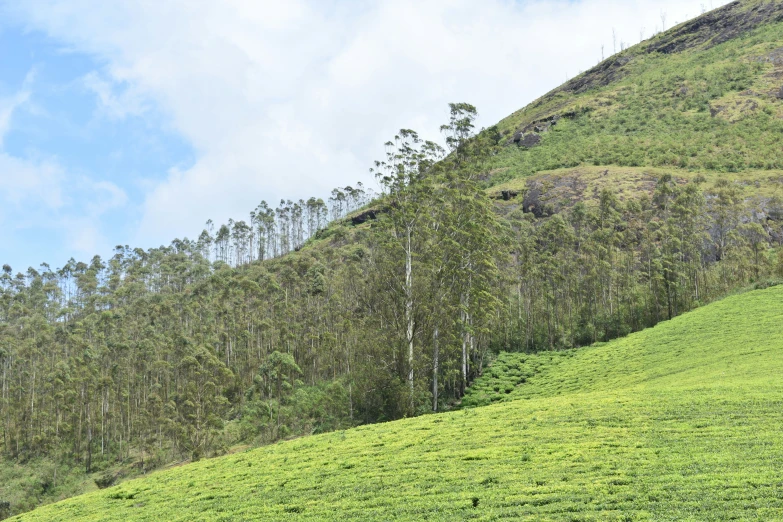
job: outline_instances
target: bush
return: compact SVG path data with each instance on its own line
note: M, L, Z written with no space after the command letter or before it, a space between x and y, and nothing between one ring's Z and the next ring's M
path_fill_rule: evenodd
M0 520L2 520L9 517L10 515L10 501L0 500Z

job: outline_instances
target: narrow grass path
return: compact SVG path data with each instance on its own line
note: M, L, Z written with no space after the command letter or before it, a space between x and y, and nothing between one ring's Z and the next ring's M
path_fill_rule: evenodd
M503 354L469 393L465 405L490 405L304 438L217 459L202 461L48 506L12 519L21 521L128 520L483 520L627 521L632 520L783 520L783 286L734 296L615 342L562 353Z

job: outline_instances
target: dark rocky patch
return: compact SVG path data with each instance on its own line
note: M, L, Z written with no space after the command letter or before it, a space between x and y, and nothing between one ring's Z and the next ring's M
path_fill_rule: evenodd
M585 112L591 109L587 108L579 110L570 110L561 114L552 114L533 121L518 129L506 143L508 145L515 144L520 147L531 148L540 144L541 140L541 134L547 132L563 118L572 119Z
M528 191L526 191L523 201L522 208L524 213L533 213L538 218L545 216L544 209L544 204L541 199L542 194L542 190L540 186L531 186ZM529 183L529 185L537 185L533 183Z
M521 131L519 131L514 134L512 139L510 140L509 144L515 144L518 146L528 148L534 147L540 143L541 139L539 135L531 133L525 134Z
M783 46L772 51L768 54L764 56L759 58L759 61L771 63L776 66L783 66Z
M532 122L523 127L520 131L522 134L533 131L538 132L542 132L542 130L536 130L539 129L543 129L548 130L551 126L556 124L560 117L559 115L554 115L539 119Z
M570 80L554 91L550 94L555 94L561 92L577 94L596 88L608 85L624 77L626 73L625 66L632 61L632 56L626 52L613 56L605 60L595 67L580 75Z
M657 52L667 54L678 53L702 45L707 49L728 41L756 28L763 24L783 21L783 4L779 2L764 3L756 6L751 9L742 9L742 2L735 1L725 6L700 16L673 29L663 34L647 47L647 53Z
M531 148L541 143L541 136L537 134L528 134L518 143L520 147Z
M544 217L549 216L584 199L587 185L578 172L570 175L548 176L527 181L522 204L522 212L531 213L537 217Z
M764 24L783 21L783 3L775 1L758 5L750 9L742 9L742 2L738 0L678 26L656 37L642 52L652 53L657 52L667 54L678 53L702 45L707 49L737 37ZM633 60L633 52L639 47L637 46L608 58L599 64L547 94L532 105L534 107L551 100L559 94L578 94L596 88L605 86L625 77L628 71L626 65ZM783 47L776 52L771 53L769 59L775 63L783 63Z
M576 114L569 110L568 116L557 114L536 120L530 123L523 128L522 127L522 132L535 132L540 134L549 130L558 123L559 120L564 117L574 117Z
M354 226L362 224L368 221L377 219L377 214L380 212L376 209L369 209L364 211L357 215L351 217L351 222Z

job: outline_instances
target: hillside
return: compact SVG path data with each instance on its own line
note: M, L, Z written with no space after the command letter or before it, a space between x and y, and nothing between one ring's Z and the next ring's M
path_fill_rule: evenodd
M334 189L330 198L260 203L245 219L208 227L194 240L186 238L149 250L118 245L110 259L94 258L19 272L4 264L0 273L0 518L168 467L308 435L320 436L253 454L279 465L269 480L287 480L276 448L322 448L346 440L387 467L384 483L396 484L394 457L381 449L452 438L469 449L492 439L491 415L502 426L534 417L548 419L530 435L555 452L547 433L562 423L573 443L570 457L598 459L591 431L577 432L578 419L594 411L627 422L635 444L663 445L657 420L690 410L692 396L675 397L675 390L691 381L668 381L655 371L698 380L724 363L695 348L681 359L651 340L643 351L633 344L673 327L661 323L749 287L761 287L783 277L783 166L780 151L783 109L783 1L742 0L680 25L611 57L488 129L475 129L477 109L468 103L449 104L445 149L408 129L397 132L374 167L382 195L358 185ZM496 462L498 473L458 459L447 466L474 473L419 487L439 491L459 508L476 494L482 507L512 493L504 479L585 484L593 471L572 461L586 476L563 473L539 479ZM347 456L324 466L325 491L337 490L341 480L376 504L345 509L380 509L393 500L376 498L377 484L334 473L354 465ZM371 428L366 425L515 399L531 399L558 414L538 415L526 401ZM669 402L635 402L645 382L672 386ZM409 446L410 459L463 454L458 446ZM661 454L631 471L653 478L677 463ZM776 343L770 329L732 320L737 333ZM566 417L559 394L598 401L574 406L580 413ZM595 476L602 491L567 497L587 504L616 488ZM419 425L410 441L389 441L384 432ZM616 390L638 412L613 411ZM314 494L300 506L309 517L319 513ZM483 425L482 440L455 428ZM291 503L282 487L269 502ZM688 332L682 342L713 347ZM472 491L476 481L487 480L483 497ZM751 373L743 356L730 367ZM290 458L291 473L310 464ZM363 435L386 438L374 448ZM502 437L524 445L513 430ZM701 311L671 324L688 324ZM219 465L207 460L187 470ZM738 409L744 395L724 406ZM502 352L489 374L485 365Z
M505 147L494 159L485 182L491 187L546 171L566 168L578 173L581 167L595 167L598 172L637 169L640 175L648 168L661 169L686 179L698 173L722 173L727 180L751 182L778 191L783 167L778 143L783 127L783 5L778 1L748 0L732 3L652 37L613 56L498 123ZM511 186L517 191L526 185L520 180Z
M575 351L535 356L506 354L489 372L497 375L496 366L536 366L536 372L509 395L518 399L496 405L393 422L310 437L177 468L43 508L12 520L295 520L504 520L769 520L783 517L783 491L778 471L783 463L783 411L781 407L783 363L783 286L730 297L624 339ZM476 388L493 383L490 374Z

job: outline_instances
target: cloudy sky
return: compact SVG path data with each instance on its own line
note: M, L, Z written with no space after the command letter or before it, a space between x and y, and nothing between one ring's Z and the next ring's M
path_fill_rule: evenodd
M612 50L612 28L619 42L636 43L661 28L663 12L667 27L724 4L725 0L276 0L130 0L119 2L96 0L0 0L0 261L22 271L46 261L55 269L72 257L87 261L95 254L109 257L115 244L146 248L169 243L174 237L196 237L207 220L243 219L260 202L328 195L331 188L360 181L373 186L367 167L383 153L382 144L401 127L413 128L432 139L447 116L447 102L466 101L478 106L481 125L490 125L591 66Z

